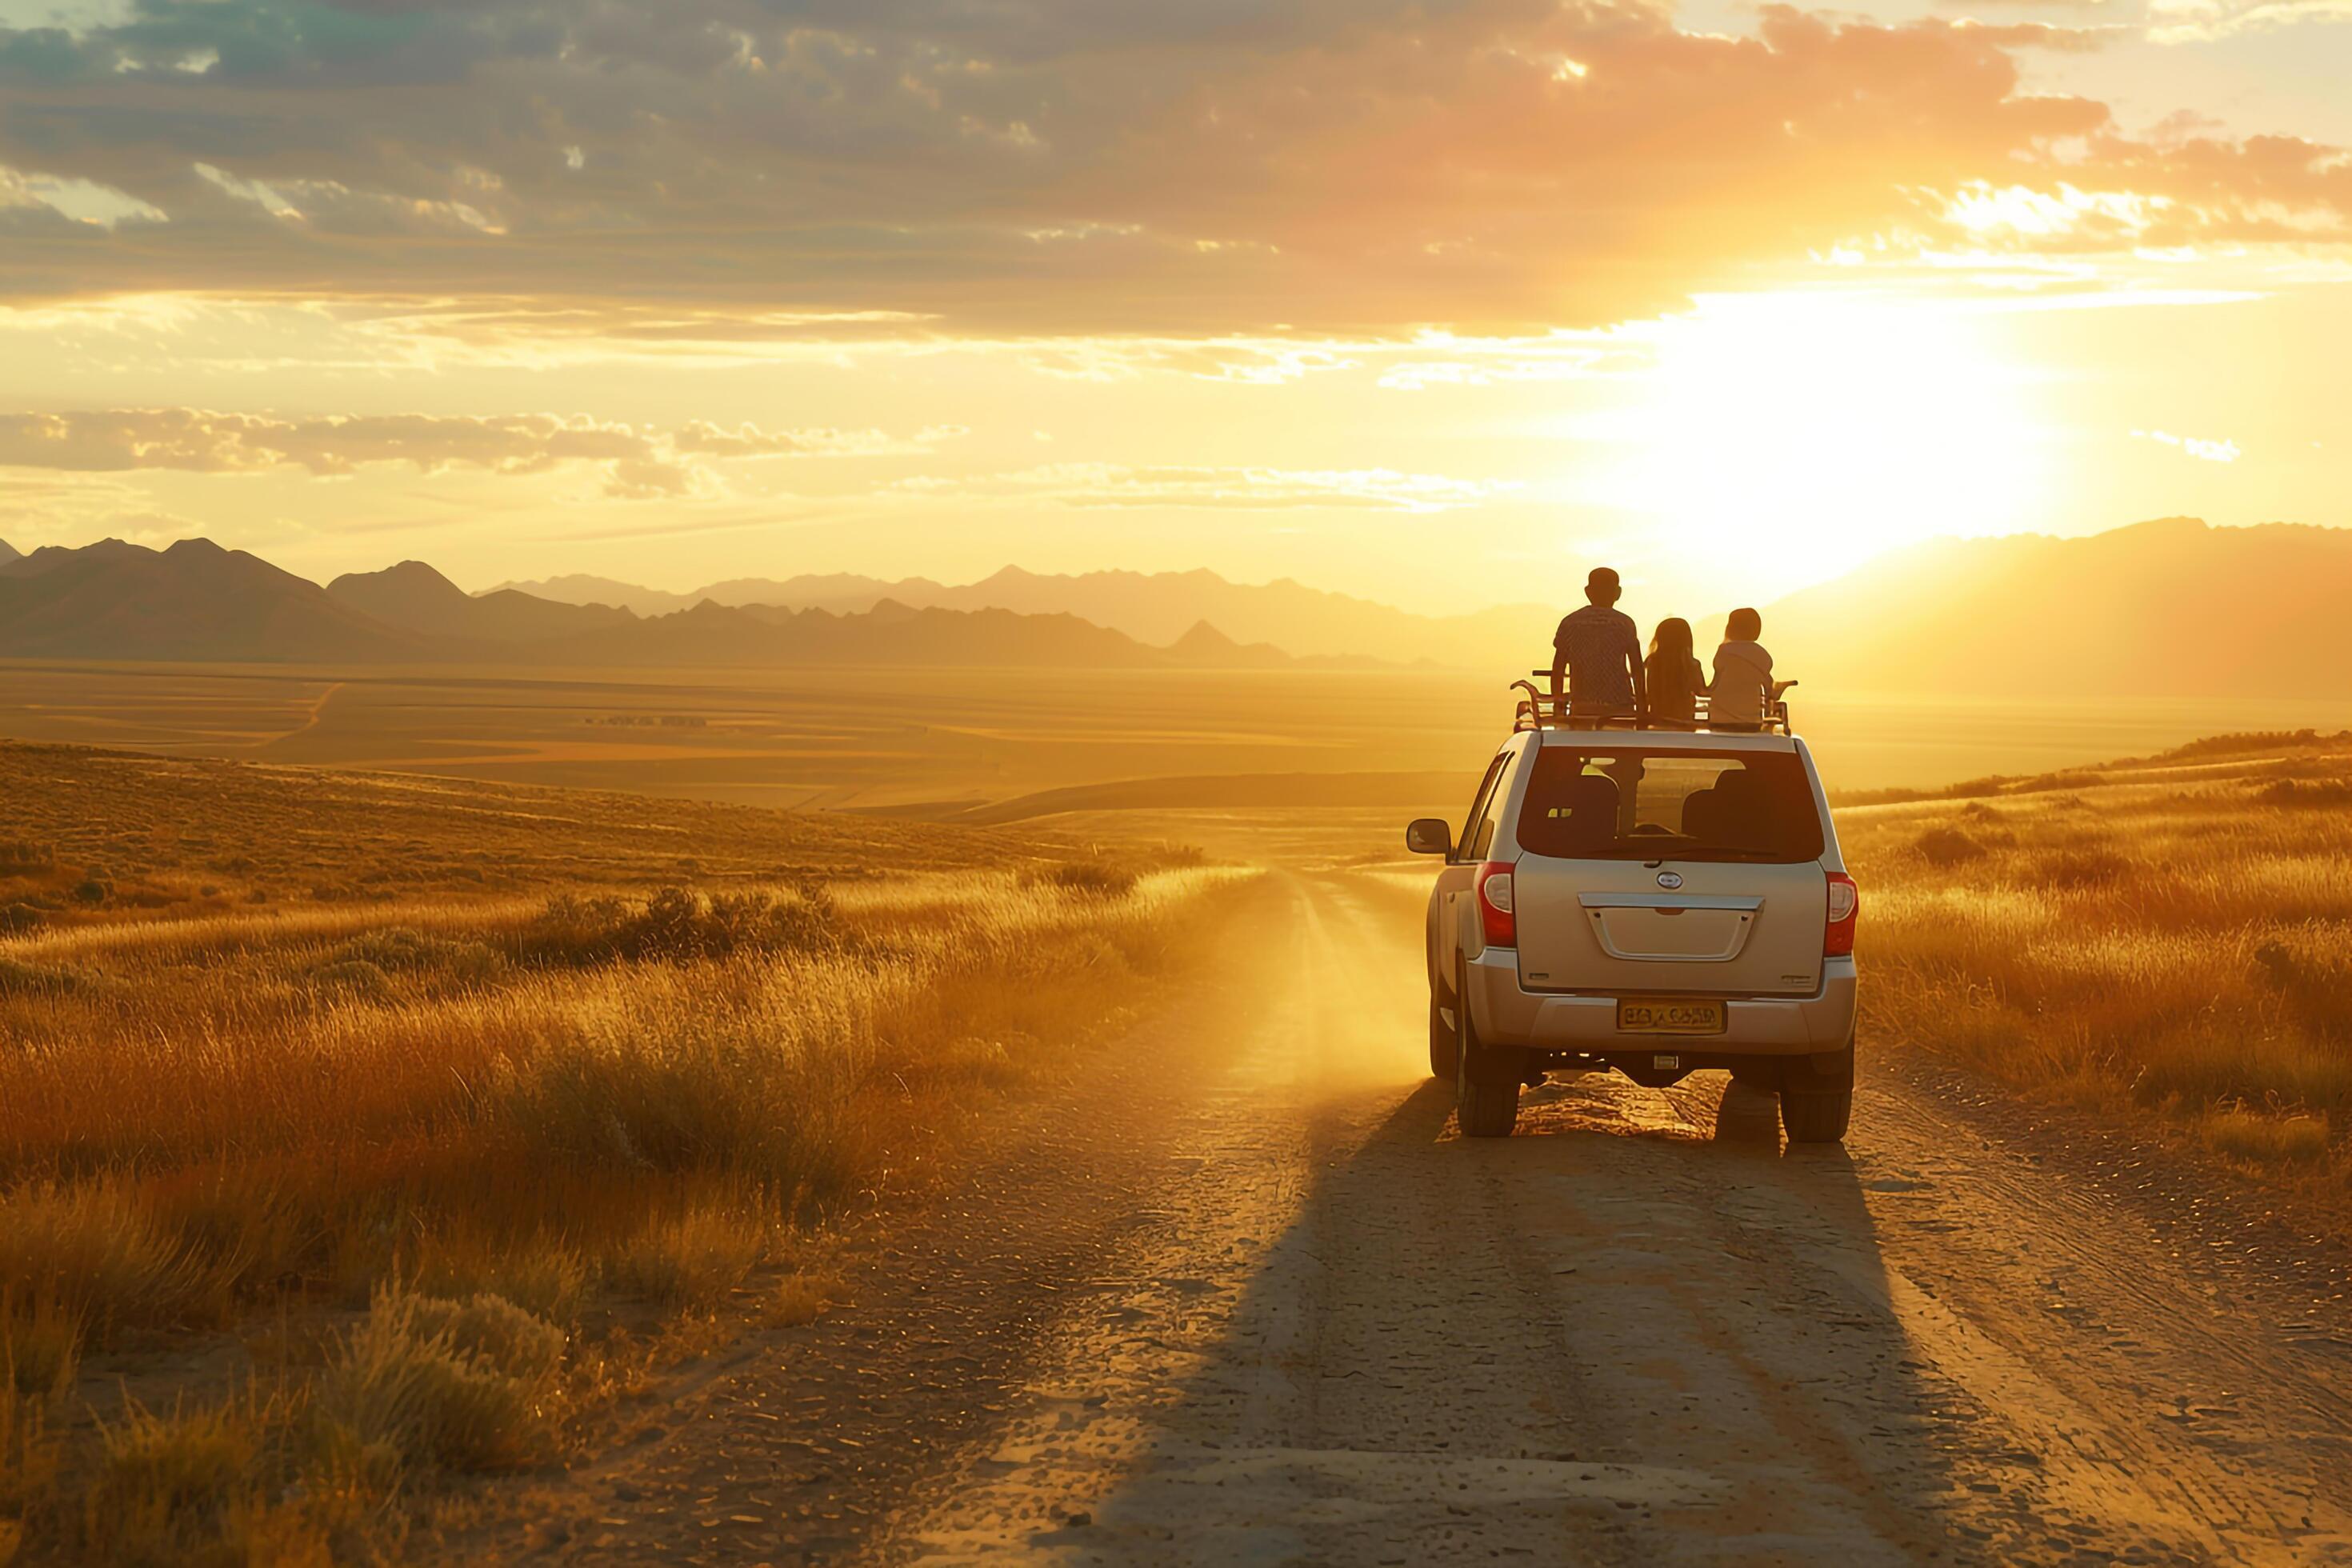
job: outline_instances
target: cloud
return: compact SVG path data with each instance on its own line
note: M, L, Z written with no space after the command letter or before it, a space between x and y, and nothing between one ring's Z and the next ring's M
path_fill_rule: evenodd
M2242 449L2233 439L2216 439L2178 436L2162 430L2134 429L2131 433L2135 438L2147 440L2177 449L2194 458L2223 464L2233 464L2242 455Z
M671 434L587 418L541 414L481 416L409 414L289 418L171 407L0 416L0 467L96 474L159 468L227 475L296 467L323 476L346 476L370 465L404 464L426 473L464 467L505 475L541 474L567 464L602 465L605 493L619 499L669 499L713 493L719 485L701 459L828 455L879 455L922 451L961 431L939 426L908 442L878 432L723 430L697 421Z
M2352 170L2336 149L2292 138L2134 140L2099 102L2026 89L2013 51L2098 47L2099 28L1843 21L1768 5L1748 37L1680 31L1665 7L1635 0L1199 0L1180 5L1056 0L952 6L910 0L678 0L656 9L612 0L492 0L459 6L150 0L112 23L0 31L0 163L16 181L111 192L169 222L47 224L1 212L0 298L36 300L140 292L400 300L649 331L761 334L848 320L904 335L1398 338L1430 321L1492 333L1633 319L1810 254L1906 255L1964 244L2080 252L2119 243L2112 227L1968 229L1954 204L1975 188L2169 204L2146 243L2352 243ZM2247 26L2280 5L2163 0L2175 27ZM1275 381L1318 369L1313 362L1224 358L1213 373Z
M406 463L426 472L465 465L509 474L540 472L565 460L611 461L652 457L654 443L629 426L546 415L484 417L412 415L288 419L185 408L151 408L0 416L0 465L97 472L153 468L229 474L294 465L321 475L345 475L371 463Z
M2185 44L2205 42L2239 34L2273 30L2305 24L2339 24L2352 20L2352 0L2150 0L2147 16L2147 37L2159 44Z
M1465 507L1521 489L1517 481L1471 479L1385 469L1297 470L1252 467L1166 466L1134 467L1103 463L1072 463L960 479L920 477L898 482L895 490L956 499L1037 499L1085 509L1179 508L1258 510L1328 508L1435 513Z
M671 438L671 447L679 453L732 458L757 458L784 457L885 457L926 454L940 443L970 434L964 426L928 426L910 438L892 436L878 429L851 430L819 428L768 432L748 423L730 430L702 421L690 421Z

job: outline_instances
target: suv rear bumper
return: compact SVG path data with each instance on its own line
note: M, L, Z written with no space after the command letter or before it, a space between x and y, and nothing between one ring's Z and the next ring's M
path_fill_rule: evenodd
M1616 995L1530 993L1520 986L1516 949L1488 948L1465 965L1470 1015L1482 1042L1491 1046L1554 1051L1621 1053L1683 1050L1693 1054L1770 1057L1809 1054L1842 1048L1853 1036L1857 971L1852 958L1825 959L1822 991L1810 997L1727 998L1722 1034L1686 1036L1621 1033L1616 1026Z

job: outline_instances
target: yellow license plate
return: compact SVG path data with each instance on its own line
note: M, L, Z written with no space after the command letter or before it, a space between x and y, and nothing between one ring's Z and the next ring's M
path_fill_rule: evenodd
M1719 1000L1683 1000L1622 998L1617 1002L1617 1027L1620 1033L1682 1035L1720 1034L1726 1027L1725 1004Z

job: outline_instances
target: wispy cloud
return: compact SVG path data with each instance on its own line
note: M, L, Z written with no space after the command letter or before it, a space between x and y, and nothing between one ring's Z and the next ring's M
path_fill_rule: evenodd
M2194 458L2223 464L2233 464L2243 453L2235 439L2217 439L2180 436L2159 429L2134 429L2131 433L2134 437L2175 448Z
M2177 45L2207 42L2238 34L2273 30L2305 24L2341 24L2352 20L2352 0L2150 0L2147 16L2147 34L2154 42Z
M900 481L893 488L902 493L964 499L1038 499L1079 508L1190 508L1255 510L1330 508L1433 513L1462 508L1522 489L1517 481L1466 479L1381 468L1318 470L1247 467L1167 466L1135 467L1103 463L1051 464L1006 473L954 478L919 477Z
M879 431L722 429L698 420L670 433L586 417L551 415L445 416L414 414L297 418L169 407L0 416L0 466L96 474L154 468L234 475L294 467L320 476L345 476L374 465L404 465L426 473L464 467L503 475L539 475L566 465L590 465L601 469L606 495L624 500L671 499L716 491L709 461L813 456L876 456L921 452L961 432L959 427L931 427L907 440Z

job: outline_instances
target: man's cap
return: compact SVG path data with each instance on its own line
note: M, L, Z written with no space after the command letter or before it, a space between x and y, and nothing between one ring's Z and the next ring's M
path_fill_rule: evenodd
M1621 585L1618 573L1613 569L1604 566L1593 568L1588 577L1587 589L1602 588L1615 589Z

